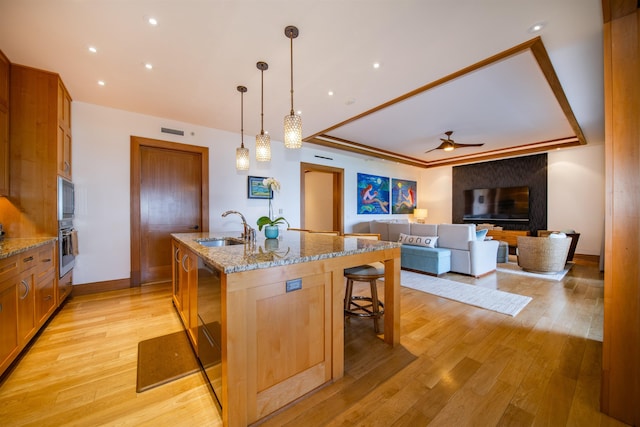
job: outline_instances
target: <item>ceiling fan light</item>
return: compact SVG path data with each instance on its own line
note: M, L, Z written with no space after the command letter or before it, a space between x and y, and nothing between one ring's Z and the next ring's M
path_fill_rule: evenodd
M271 154L270 135L262 133L257 135L256 136L256 161L266 162L271 160Z
M286 148L293 149L298 149L302 147L302 121L300 117L292 113L292 114L285 116L284 121L284 144Z
M449 142L450 143L447 143L443 149L443 150L447 152L455 150L453 144Z

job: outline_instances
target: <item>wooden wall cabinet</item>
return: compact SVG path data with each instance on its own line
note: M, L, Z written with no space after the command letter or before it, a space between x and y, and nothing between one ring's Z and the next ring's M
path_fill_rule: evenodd
M57 104L58 122L57 145L57 155L58 175L62 176L70 180L72 176L72 160L71 156L72 152L71 123L71 98L62 81L58 78L58 89Z
M17 206L22 214L19 223L13 230L14 236L27 237L43 237L56 236L58 232L57 207L57 174L71 178L71 99L58 74L11 63L10 96L10 141L11 171L10 182L12 202Z
M9 196L10 189L9 182L10 177L9 160L9 99L10 67L10 63L6 56L0 50L0 196Z

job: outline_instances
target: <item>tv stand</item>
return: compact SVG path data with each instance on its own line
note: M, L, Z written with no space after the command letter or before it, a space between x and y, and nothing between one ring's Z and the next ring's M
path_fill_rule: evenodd
M505 241L509 244L510 249L517 247L517 236L529 236L531 232L524 230L501 230L489 229L487 235L487 236L491 236L494 240Z

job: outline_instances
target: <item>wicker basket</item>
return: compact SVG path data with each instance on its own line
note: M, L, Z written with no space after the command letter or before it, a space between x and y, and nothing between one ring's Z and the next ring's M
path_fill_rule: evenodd
M518 254L518 264L523 270L541 273L555 273L561 271L565 268L567 257L571 243L571 238L556 238L525 236L517 236Z

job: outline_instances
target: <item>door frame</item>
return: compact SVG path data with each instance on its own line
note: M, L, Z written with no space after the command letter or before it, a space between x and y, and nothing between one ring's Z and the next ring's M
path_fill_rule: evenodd
M301 228L306 228L304 223L305 215L305 171L329 173L333 175L333 184L332 189L334 209L333 215L334 221L334 230L343 233L344 229L344 169L334 167L302 162L300 164L300 220Z
M131 225L130 254L131 260L130 287L137 287L141 285L141 268L140 249L141 245L140 202L140 187L141 157L140 152L142 147L173 150L200 154L202 175L201 190L201 211L202 231L206 232L209 228L209 170L208 147L199 146L147 138L131 135L130 140L130 159L131 163L130 170L130 221Z

